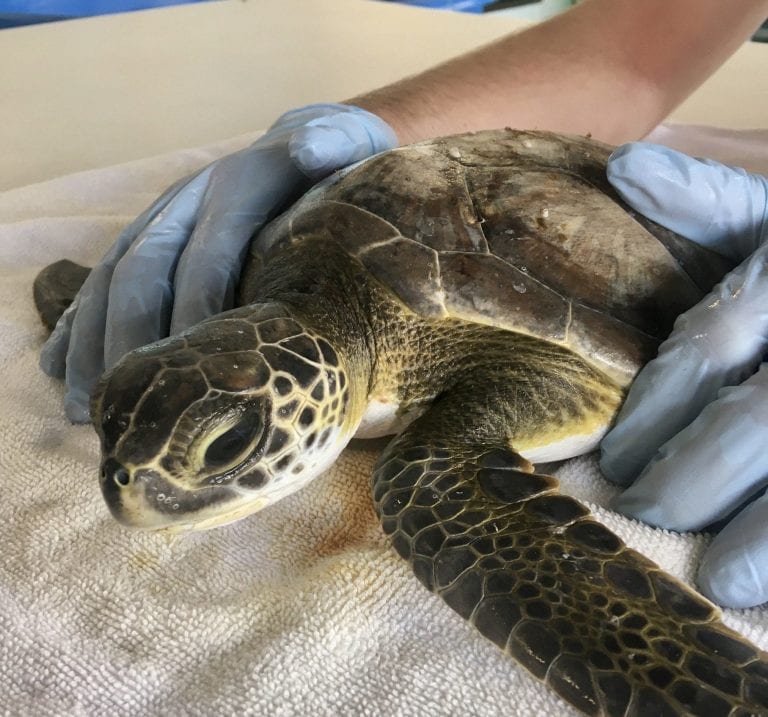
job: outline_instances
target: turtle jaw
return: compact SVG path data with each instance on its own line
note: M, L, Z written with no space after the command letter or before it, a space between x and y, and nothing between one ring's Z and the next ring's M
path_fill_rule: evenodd
M126 527L139 530L172 532L176 533L207 529L232 522L262 509L271 502L266 495L245 491L233 485L222 485L208 486L195 490L189 490L176 485L156 470L145 468L132 471L119 467L102 470L101 490L110 512L115 519ZM116 462L106 460L105 466Z

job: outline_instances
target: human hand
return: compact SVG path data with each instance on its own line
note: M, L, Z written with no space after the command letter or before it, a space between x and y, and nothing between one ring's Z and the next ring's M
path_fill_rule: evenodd
M602 442L601 468L608 479L629 487L616 501L617 510L653 525L677 531L698 530L717 521L727 522L704 554L696 580L702 592L719 604L731 607L750 607L768 601L768 494L761 495L768 479L768 328L768 179L714 162L701 160L658 146L639 143L620 147L609 160L608 177L621 196L639 212L679 233L740 263L704 300L677 319L671 336L660 346L659 353L636 377L615 425Z
M398 144L394 131L376 115L349 105L323 104L304 107L285 114L259 139L248 148L222 158L172 186L124 231L91 273L44 346L41 355L41 368L49 375L66 379L65 412L72 422L89 421L89 397L100 375L130 350L178 332L232 306L242 263L252 236L284 206L330 172Z

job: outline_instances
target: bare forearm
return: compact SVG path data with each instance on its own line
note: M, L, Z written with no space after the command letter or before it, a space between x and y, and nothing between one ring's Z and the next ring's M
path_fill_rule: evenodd
M643 136L712 73L768 15L768 0L641 0L588 0L555 18L395 84L350 100L384 118L394 127L402 143L461 131L508 126L590 134L614 144Z

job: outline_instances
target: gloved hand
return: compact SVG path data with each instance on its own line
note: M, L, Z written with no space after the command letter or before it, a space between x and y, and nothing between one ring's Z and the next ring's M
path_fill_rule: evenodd
M699 160L662 147L639 143L620 147L609 161L608 178L625 200L643 214L685 236L741 263L700 303L678 318L670 337L634 381L616 424L602 442L601 468L610 481L631 486L617 499L617 510L651 524L676 531L699 530L718 520L727 523L713 540L700 565L697 581L700 590L716 602L729 607L749 607L768 601L768 495L759 495L768 482L768 366L765 362L768 339L768 179L710 161Z
M41 368L49 375L66 379L65 411L71 421L89 421L89 397L100 374L130 350L178 332L232 306L241 267L252 235L289 202L330 172L397 145L395 133L385 121L358 107L336 104L318 104L298 109L282 115L267 133L248 148L213 162L201 171L174 184L126 229L92 272L45 345L41 355Z

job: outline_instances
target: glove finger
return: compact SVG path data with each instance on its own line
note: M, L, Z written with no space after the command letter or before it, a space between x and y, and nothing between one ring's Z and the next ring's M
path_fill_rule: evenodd
M66 356L70 341L72 323L78 308L79 301L77 295L70 305L59 318L53 330L42 347L39 359L39 365L43 372L56 379L64 379L66 368Z
M299 169L310 178L321 179L335 170L366 158L374 154L397 146L397 139L395 133L387 123L374 115L363 111L340 113L312 120L294 131L289 142L289 151L291 158Z
M108 263L99 263L89 274L87 282L76 299L77 309L73 314L69 350L66 356L66 367L65 371L66 391L64 401L65 412L70 421L77 423L87 423L90 419L89 403L91 394L104 368L104 336L107 305L103 298L108 295L112 274L112 266Z
M79 311L80 296L94 294L94 280L89 277L84 283L76 298L60 318L56 326L41 350L40 365L43 371L52 377L63 378L71 341L72 327L76 313ZM196 174L181 179L174 183L128 226L121 233L99 262L109 268L110 275L119 260L131 246L142 229L162 210ZM89 350L103 355L103 344L92 335L88 340ZM96 299L92 307L100 302L107 303L107 293Z
M315 103L292 109L285 112L273 123L263 137L268 138L273 135L274 130L292 130L304 125L314 119L343 112L365 112L361 109L354 106L340 103Z
M214 167L210 165L184 185L183 192L178 193L149 221L116 264L106 287L108 302L98 317L98 322L103 322L101 333L104 337L103 359L105 368L110 368L126 353L168 335L173 297L173 274L180 255L193 230L205 190ZM95 312L93 323L82 328L82 337L88 337L98 330ZM77 318L73 332L78 326Z
M242 264L252 237L272 217L306 190L310 183L290 160L284 146L260 147L232 162L232 166L219 168L204 196L197 225L175 271L175 298L170 330L174 334L232 306Z
M670 338L661 345L658 356L641 371L632 385L614 426L602 441L600 465L607 479L628 486L648 463L660 447L691 422L717 394L722 387L739 383L756 370L768 345L768 245L764 245L732 272L700 303L678 318Z
M607 167L608 179L624 200L642 214L696 242L736 261L741 261L758 247L766 234L768 217L768 179L709 160L701 160L662 146L645 143L631 143L620 147L612 154Z
M614 505L617 510L645 522L664 528L679 531L697 530L728 516L762 487L768 474L768 454L765 449L765 440L768 433L768 364L763 364L755 374L738 386L724 388L716 400L709 404L693 422L664 445L635 483L616 499Z
M768 495L763 495L745 508L716 536L701 561L697 578L697 585L704 594L718 604L733 608L748 608L768 602L768 521ZM768 473L764 479L768 482Z
M338 168L346 166L370 155L362 152L360 146L343 131L335 127L321 126L304 127L295 131L289 145L290 155L297 167L309 178L320 180Z

